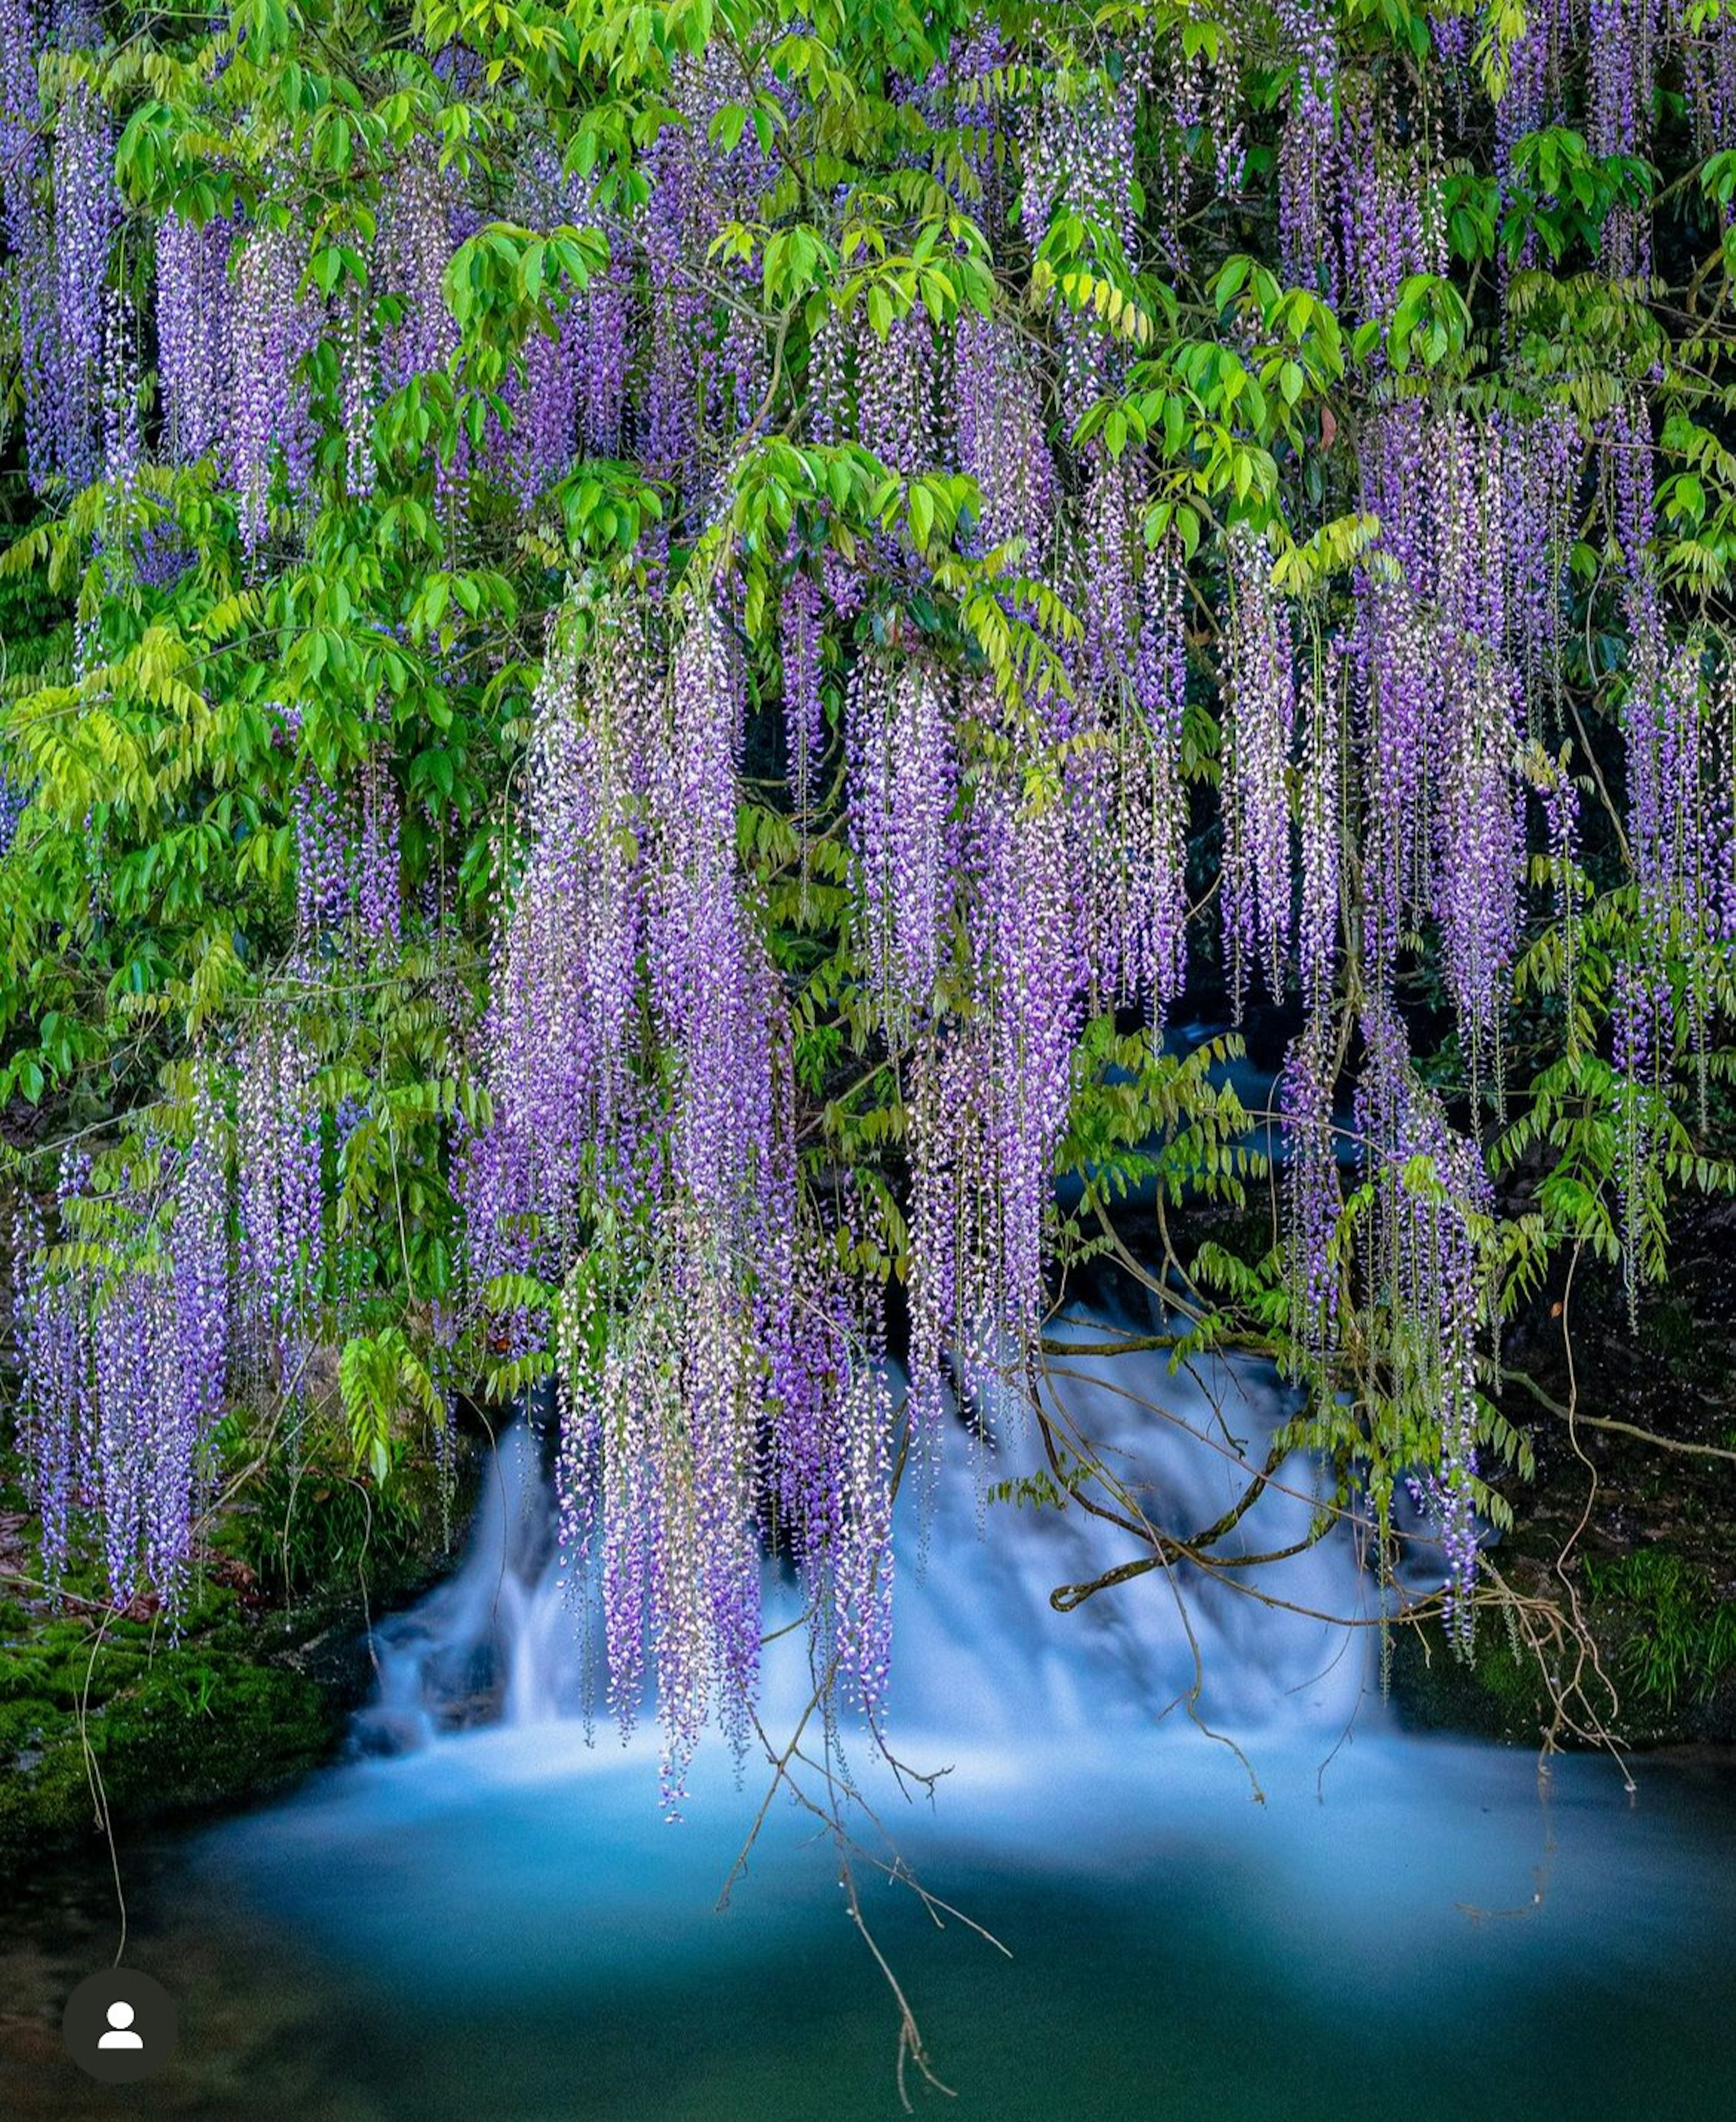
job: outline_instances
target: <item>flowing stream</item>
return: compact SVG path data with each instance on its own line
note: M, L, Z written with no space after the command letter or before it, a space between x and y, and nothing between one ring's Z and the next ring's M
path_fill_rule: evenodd
M1330 1537L1260 1575L1295 1610L1276 1610L1217 1581L1166 1587L1161 1577L1057 1615L1048 1594L1138 1552L1084 1512L987 1498L987 1489L1042 1465L1039 1446L1012 1421L1005 1445L984 1448L957 1426L921 1499L901 1500L894 1599L895 1673L891 1727L903 1737L955 1747L1099 1752L1108 1731L1149 1732L1155 1713L1198 1688L1197 1715L1239 1731L1299 1725L1337 1733L1355 1718L1368 1686L1368 1643L1334 1621L1373 1617L1373 1590L1345 1538ZM361 1720L358 1739L390 1750L427 1743L474 1720L520 1728L580 1716L597 1686L555 1545L553 1492L540 1433L520 1419L504 1432L464 1563L420 1607L380 1631L380 1699ZM1188 1534L1215 1522L1241 1495L1288 1405L1262 1368L1218 1365L1170 1379L1162 1357L1080 1354L1061 1365L1063 1408L1164 1529ZM1243 1519L1226 1552L1251 1554L1304 1545L1316 1505L1314 1469L1297 1455ZM799 1711L810 1690L809 1661L792 1586L768 1581L764 1694L768 1729ZM1071 1336L1087 1349L1106 1332L1078 1321Z
M1375 1587L1340 1531L1258 1573L1276 1608L1227 1581L1152 1571L1060 1614L1048 1593L1130 1558L1132 1543L1085 1515L985 1498L1042 1463L1032 1434L975 1447L961 1425L931 1485L926 1541L902 1498L889 1767L847 1723L838 1740L862 1797L849 1875L871 1935L916 2012L950 2101L904 2072L917 2109L1006 2122L1087 2122L1207 2112L1219 2122L1482 2116L1584 2122L1736 2115L1736 2058L1722 2036L1736 1993L1736 1782L1715 1762L1640 1763L1636 1799L1607 1761L1560 1760L1545 1778L1529 1753L1403 1735L1379 1695ZM181 1999L182 2050L163 2077L104 2101L0 2040L0 2111L56 2121L109 2112L336 2122L847 2122L899 2113L894 1994L852 1918L837 1842L820 1814L780 1792L722 1909L717 1906L771 1776L708 1736L677 1823L660 1811L653 1716L624 1745L605 1716L588 1729L586 1642L558 1567L544 1442L522 1420L503 1434L463 1563L420 1606L379 1629L380 1694L357 1721L354 1755L280 1805L152 1852L127 1955ZM1290 1403L1267 1371L1234 1364L1171 1378L1162 1355L1066 1358L1056 1391L1160 1525L1183 1533L1213 1523L1241 1493ZM95 1916L29 1905L0 1963L14 2022L114 1950ZM1234 1530L1248 1555L1302 1544L1314 1514L1316 1470L1294 1455ZM786 1742L809 1691L800 1627L768 1646L762 1713L768 1737ZM797 1620L794 1592L768 1564L768 1626ZM948 1907L927 1906L875 1859L905 1867Z

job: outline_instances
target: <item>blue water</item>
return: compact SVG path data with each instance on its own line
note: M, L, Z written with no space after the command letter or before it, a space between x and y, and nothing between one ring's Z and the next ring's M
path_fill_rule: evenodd
M1385 1737L1342 1748L1317 1792L1318 1758L1255 1759L1267 1794L1258 1805L1238 1764L1184 1737L1112 1778L1051 1759L1024 1776L962 1765L931 1813L917 1807L897 1830L925 1885L997 1935L1010 1960L954 1919L937 1929L905 1887L859 1874L864 1907L955 2101L906 2075L916 2106L1010 2121L1208 2113L1230 2122L1319 2118L1706 2118L1736 2114L1736 2055L1722 2036L1736 1998L1736 1804L1723 1772L1654 1764L1631 1803L1607 1764L1558 1762L1544 1796L1528 1757L1481 1746ZM516 1733L487 1733L417 1758L342 1770L273 1814L223 1826L169 1858L128 1959L174 1987L182 2003L182 2054L124 2112L364 2122L790 2122L896 2115L897 2018L890 1992L843 1909L834 1849L781 1806L724 1913L715 1905L752 1809L724 1772L704 1776L681 1825L661 1820L639 1763L578 1755ZM61 2116L116 2110L49 2104L8 2111Z

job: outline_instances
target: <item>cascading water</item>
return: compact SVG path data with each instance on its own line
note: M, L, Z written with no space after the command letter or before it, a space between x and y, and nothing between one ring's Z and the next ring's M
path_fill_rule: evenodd
M1217 1551L1230 1558L1297 1550L1248 1573L1178 1566L1145 1574L1058 1612L1049 1595L1138 1556L1137 1544L1082 1508L1015 1498L1043 1461L1034 1428L1008 1418L999 1444L985 1447L955 1422L930 1481L912 1480L900 1502L889 1732L936 1744L1069 1751L1154 1725L1166 1713L1236 1732L1342 1732L1367 1704L1370 1638L1377 1598L1342 1527L1315 1538L1319 1470L1304 1453L1291 1453ZM424 1743L483 1722L520 1726L580 1715L600 1690L580 1610L589 1590L567 1568L557 1544L553 1497L538 1428L521 1417L506 1429L487 1475L469 1550L460 1568L420 1606L379 1630L380 1697L357 1724L361 1745L385 1751ZM1156 1526L1184 1538L1214 1524L1246 1491L1293 1403L1266 1366L1215 1360L1171 1375L1162 1353L1089 1353L1111 1329L1076 1316L1066 1330L1088 1351L1057 1360L1051 1389L1057 1415L1099 1456ZM805 1701L810 1683L796 1590L768 1562L763 1707L769 1731Z
M375 1638L380 1680L376 1700L358 1719L357 1737L364 1745L392 1750L426 1744L443 1733L481 1722L525 1723L559 1713L580 1680L576 1614L562 1585L553 1497L535 1427L520 1417L503 1430L484 1480L467 1552L458 1569L411 1611L382 1627Z

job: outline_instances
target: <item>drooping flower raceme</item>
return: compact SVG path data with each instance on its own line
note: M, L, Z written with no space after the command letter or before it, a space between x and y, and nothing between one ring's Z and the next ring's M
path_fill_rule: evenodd
M324 1259L324 1214L315 1058L303 1032L293 1023L268 1017L254 1030L239 1054L236 1131L240 1243L238 1299L256 1361L274 1366L280 1391L297 1392Z
M19 1276L15 1302L23 1390L21 1437L42 1524L44 1570L51 1586L61 1582L71 1556L75 1508L89 1508L96 1517L109 1596L117 1610L149 1593L175 1611L186 1594L194 1559L194 1529L211 1496L212 1438L227 1404L231 1348L230 1131L212 1068L199 1066L190 1107L193 1133L186 1143L150 1143L98 1192L89 1159L63 1155L56 1207L61 1243L50 1246L36 1204L21 1202L12 1235Z
M120 204L114 179L114 135L109 116L93 91L82 82L69 86L63 96L54 138L53 176L55 205L55 317L59 402L55 424L57 469L71 486L82 488L99 474L101 458L105 295L110 251L120 223Z
M1370 1267L1379 1301L1391 1308L1389 1391L1394 1406L1438 1437L1438 1456L1416 1472L1419 1493L1436 1521L1444 1551L1448 1629L1463 1644L1471 1639L1478 1549L1477 1503L1478 1404L1475 1369L1482 1298L1476 1224L1490 1213L1492 1191L1475 1144L1449 1126L1437 1096L1416 1080L1402 1024L1389 1002L1376 998L1361 1021L1365 1060L1354 1111L1365 1174L1373 1185L1376 1212Z
M884 1694L889 1526L888 1440L869 1426L888 1413L873 1327L810 1269L796 1167L791 1064L777 981L740 874L735 837L743 677L721 619L702 609L667 649L643 612L608 611L582 625L571 615L552 639L537 703L525 855L503 905L488 1036L492 1126L466 1147L461 1172L474 1275L488 1311L527 1272L562 1285L555 1350L564 1408L559 1479L567 1549L600 1570L611 1701L625 1721L654 1677L664 1739L666 1797L675 1804L702 1722L715 1710L740 1737L757 1680L762 1533L769 1517L788 1538L816 1598L817 1654L838 1658L870 1707Z
M1282 994L1284 964L1292 933L1291 826L1287 778L1295 733L1295 682L1288 609L1272 584L1267 554L1260 541L1243 533L1230 540L1234 604L1226 648L1226 766L1225 774L1224 931L1232 993L1239 1015L1250 968L1258 967L1274 999Z
M951 817L956 778L949 703L942 679L921 661L909 658L896 669L866 661L855 673L846 708L850 822L861 912L861 946L870 989L888 1033L898 1035L930 1007L941 966L954 867Z
M226 430L232 355L231 290L226 268L237 226L231 217L216 216L200 228L171 212L159 224L156 243L156 321L159 386L162 398L164 444L175 461L191 464L217 448Z
M317 306L311 298L296 298L300 270L292 238L284 231L258 229L245 236L236 266L231 336L231 390L224 442L226 476L237 494L243 541L254 553L265 542L274 482L280 477L292 502L305 496L311 465L314 430L300 367L317 339L320 322Z

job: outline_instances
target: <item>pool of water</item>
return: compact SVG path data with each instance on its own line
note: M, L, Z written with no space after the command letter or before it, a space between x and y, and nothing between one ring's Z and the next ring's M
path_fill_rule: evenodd
M1736 2052L1722 2036L1736 1998L1736 1780L1721 1763L1644 1764L1633 1799L1608 1763L1559 1761L1543 1784L1526 1755L1458 1743L1356 1736L1334 1755L1252 1754L1264 1800L1221 1750L1184 1735L1114 1774L1060 1757L958 1763L931 1807L919 1797L892 1830L924 1886L992 1932L1006 1952L856 1863L862 1909L916 2015L950 2101L904 2073L917 2109L1033 2122L1164 2115L1455 2122L1466 2114L1542 2122L1736 2115ZM50 2030L71 1983L113 1954L114 1924L93 1881L13 1909L1 1963L0 2112L54 2122L109 2113L339 2122L849 2122L898 2115L898 2017L891 1991L847 1914L835 1847L790 1802L777 1803L726 1909L716 1904L759 1794L716 1763L699 1775L682 1822L662 1820L646 1760L501 1731L320 1778L290 1806L156 1849L140 1865L127 1956L179 1998L182 2049L163 2077L121 2093L88 2087L59 2055Z

